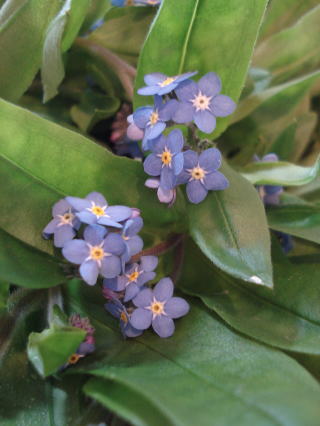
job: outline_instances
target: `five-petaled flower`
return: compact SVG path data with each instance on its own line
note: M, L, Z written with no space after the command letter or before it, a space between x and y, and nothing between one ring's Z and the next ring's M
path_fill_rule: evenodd
M216 128L216 117L226 117L234 112L236 105L230 97L219 94L221 90L221 81L217 74L210 72L203 76L197 83L191 80L186 81L176 88L175 92L180 102L178 108L173 116L173 120L177 123L187 123L193 120L199 129L206 133L210 133Z
M170 337L174 332L175 327L173 320L187 314L189 310L189 304L183 299L179 297L173 297L173 284L170 278L162 278L153 290L147 288L141 291L133 300L134 305L137 307L132 313L130 318L132 326L143 331L152 325L155 332L161 337Z
M142 286L149 281L153 280L156 275L154 271L158 263L158 258L155 256L141 256L140 264L136 263L127 266L124 274L113 279L105 279L103 282L104 286L109 289L117 292L125 290L124 302L127 302L134 298L139 292Z
M161 96L169 93L174 90L183 82L196 74L197 74L197 70L196 72L190 72L179 75L173 76L171 77L164 74L158 72L145 75L144 80L147 86L142 88L138 89L138 94L147 96L152 95L157 95Z
M189 200L193 203L197 204L204 200L209 190L225 190L229 185L229 183L225 176L216 170L221 166L221 155L219 150L215 148L209 148L198 155L195 151L189 150L184 153L184 169L178 177L178 183L187 183L186 189Z
M125 245L123 240L119 234L111 233L107 235L107 229L99 225L89 225L84 231L84 240L79 239L75 239L66 243L62 250L64 257L69 261L80 266L79 271L82 278L87 284L92 285L96 283L99 273L106 278L113 278L121 273L121 257L125 250Z
M135 125L144 130L144 135L142 143L142 148L146 150L150 149L151 141L158 137L163 132L166 127L166 122L170 121L178 105L178 103L174 98L164 103L162 101L162 97L155 95L155 106L147 106L139 108L133 113L133 121Z
M181 131L175 128L166 138L163 134L153 145L152 152L146 159L144 163L144 169L146 173L152 176L160 176L160 187L165 190L170 190L174 188L177 175L183 170L184 157L182 151L184 143L183 135Z
M120 319L120 327L122 332L125 337L136 337L142 335L142 330L137 329L132 326L130 316L125 306L118 300L114 299L104 305L106 310L115 317Z
M62 248L66 242L71 240L75 237L76 233L80 226L80 220L75 216L75 212L70 204L66 200L62 199L53 205L52 212L53 219L49 223L44 229L42 233L43 237L47 239L53 234L54 238L54 245L57 247Z
M122 228L122 224L118 223L128 219L132 213L132 209L125 206L109 206L103 195L97 192L92 192L83 199L76 197L66 197L66 199L69 203L76 211L76 215L80 220L82 222L88 224L97 224L109 226L117 228Z

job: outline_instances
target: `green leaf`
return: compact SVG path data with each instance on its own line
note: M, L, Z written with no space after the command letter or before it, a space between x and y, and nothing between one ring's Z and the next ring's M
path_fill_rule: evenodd
M264 208L257 192L251 184L230 168L225 165L221 170L229 180L230 184L228 190L211 192L203 203L189 206L190 232L192 237L203 252L213 263L226 272L238 278L264 286L272 287L272 268L270 254L270 238Z
M97 304L92 303L92 289L80 283L67 298L73 309L79 310L79 305L91 318L100 336L98 340L99 351L77 367L77 371L93 375L105 380L89 382L85 389L92 395L97 395L98 400L127 419L131 410L135 412L129 420L136 425L153 424L148 417L153 406L161 413L160 421L168 426L183 425L228 425L236 423L240 426L255 425L274 425L282 423L293 425L307 424L317 426L320 397L320 385L300 366L285 354L258 344L235 333L220 322L201 306L191 300L191 312L185 317L176 321L176 330L174 336L168 339L161 339L150 332L145 332L143 337L124 341L117 332L112 331L114 322L104 311L100 298ZM118 385L118 389L112 391L108 398L110 381ZM141 412L141 404L147 402L145 418ZM135 411L133 402L142 400ZM124 399L127 394L129 402L124 404ZM116 392L123 391L117 400Z
M80 344L85 339L86 332L81 329L73 327L62 327L54 326L49 329L46 329L40 333L31 333L29 337L27 350L29 359L41 376L45 377L54 373L67 362L69 357L76 351Z
M42 62L41 75L44 91L44 102L48 101L58 93L58 87L64 77L64 66L62 58L62 52L64 52L70 47L80 28L84 19L90 3L89 0L65 0L64 5L49 26L44 44Z
M207 260L193 245L189 244L185 264L185 268L181 277L179 287L189 294L200 297L205 304L236 330L264 343L290 351L320 355L320 311L319 306L316 302L319 292L320 271L316 264L292 264L285 258L279 262L279 256L274 265L274 286L273 291L263 288L243 283L209 264Z
M0 96L11 101L17 101L31 84L33 79L40 68L42 51L44 41L47 28L50 22L58 11L61 4L59 0L7 0L0 13L0 45L1 57L0 80Z
M272 185L295 186L304 185L313 181L316 177L320 175L320 157L312 167L302 167L284 161L274 162L254 162L242 169L242 175L254 185Z
M91 27L93 25L99 20L103 18L108 10L109 10L111 6L109 0L91 0L90 8L89 9L86 17L82 27L82 32L84 33L88 31Z
M229 0L226 5L225 0L198 0L180 2L178 10L175 2L165 0L162 5L145 43L140 58L136 83L136 89L144 85L143 80L144 74L155 72L162 72L169 75L175 75L183 72L199 70L199 77L210 71L214 71L221 77L223 85L222 92L237 101L240 95L244 83L261 20L268 0ZM218 119L217 127L212 136L216 137L226 128L229 118L225 119ZM146 104L145 97L135 96L135 107ZM180 16L177 21L177 12Z
M320 50L320 35L318 30L320 17L320 4L318 6L306 13L295 25L275 34L259 45L255 51L252 64L256 67L264 68L272 72L274 82L284 82L291 78L296 77L304 73L313 71L319 67L320 62L319 58Z
M320 244L320 207L311 205L290 205L286 206L270 207L267 212L268 221L270 228L279 231L304 239Z
M7 309L7 301L9 294L9 289L10 285L8 282L0 280L0 314Z

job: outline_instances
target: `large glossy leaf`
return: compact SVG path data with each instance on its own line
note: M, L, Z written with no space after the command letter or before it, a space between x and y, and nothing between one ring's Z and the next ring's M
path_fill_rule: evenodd
M229 180L230 185L227 190L210 193L204 202L198 205L189 205L190 233L194 240L206 256L221 269L238 278L272 288L272 270L270 254L270 238L264 208L256 190L250 183L239 174L225 165L222 170Z
M89 314L100 336L98 340L99 351L78 366L78 372L85 372L107 380L92 381L84 388L87 392L127 419L131 409L136 415L131 415L130 421L137 425L153 424L150 420L150 410L155 407L156 413L160 412L158 424L175 425L189 425L200 424L204 426L215 424L228 425L236 423L242 426L250 424L260 425L275 425L281 423L293 425L309 424L317 426L320 397L320 387L313 378L292 359L282 353L258 344L238 335L214 318L208 311L191 300L191 312L184 318L176 321L176 332L172 338L161 339L147 331L142 337L125 341L116 335L99 298L92 297L92 290L80 283L73 288L67 287L70 292L67 299L73 309ZM136 410L133 403L124 403L126 397L133 398L133 402L141 401ZM118 387L108 396L110 379ZM141 404L145 404L146 415L141 414ZM122 391L118 400L114 393Z
M169 75L175 75L182 72L198 70L200 76L210 71L216 71L222 79L224 93L237 101L242 89L259 27L267 2L266 0L230 0L226 2L222 0L200 0L180 2L178 7L176 2L165 0L162 5L146 41L140 58L136 88L143 86L143 75L152 72L162 72ZM227 126L228 119L219 119L216 130L213 135L217 137ZM136 96L135 101L135 107L146 103L145 98Z
M282 206L271 208L269 208L267 213L269 226L273 229L279 231L320 244L320 207L311 205L289 205L287 206Z
M320 17L320 4L308 12L294 25L274 35L259 45L255 51L253 59L253 65L257 67L268 69L272 72L273 79L276 83L287 81L288 79L319 68L320 41L320 37L318 29Z
M290 351L320 355L320 312L319 305L316 301L319 296L319 287L320 271L316 263L294 265L284 257L284 261L275 258L274 271L274 287L272 291L264 288L246 284L246 285L211 265L208 261L193 245L189 244L185 261L185 267L178 286L188 293L200 297L207 306L213 310L235 329L262 342Z
M272 185L295 186L304 185L313 181L320 173L320 159L311 167L303 167L282 161L276 162L260 162L252 163L244 168L242 171L242 175L254 185Z
M60 0L7 0L0 13L0 45L1 57L0 80L0 96L12 101L17 101L23 93L27 90L40 67L41 61L42 49L47 28L50 22L57 12L61 4Z

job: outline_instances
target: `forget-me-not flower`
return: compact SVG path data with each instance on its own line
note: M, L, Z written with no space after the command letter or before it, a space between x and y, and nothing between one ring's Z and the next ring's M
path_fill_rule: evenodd
M57 247L62 248L66 242L71 240L75 237L76 233L80 226L80 220L76 217L75 212L70 204L64 199L63 199L54 204L52 209L52 213L53 219L49 223L44 229L42 233L43 237L47 239L53 234L54 238L54 245Z
M142 335L142 330L137 329L133 327L130 320L130 316L125 306L118 300L114 299L104 305L106 310L115 317L120 319L120 327L122 332L125 337L136 337Z
M137 307L132 313L130 318L132 326L138 329L144 330L152 326L155 332L161 337L170 337L174 332L175 327L173 320L187 314L189 310L189 304L183 299L179 297L172 297L174 287L170 278L162 278L152 291L148 288L141 291L133 300L134 305Z
M166 138L163 134L153 145L152 152L144 161L144 171L151 176L160 176L160 186L165 190L170 190L174 188L175 184L175 177L183 170L184 157L182 151L184 144L183 133L179 130L175 128Z
M173 116L173 120L177 123L185 123L194 121L198 128L205 133L210 133L216 128L216 117L226 117L234 112L236 105L232 99L228 96L219 94L221 90L221 81L217 74L213 72L209 72L198 81L197 83L191 80L186 81L179 86L175 91L180 103L178 108Z
M183 82L196 74L197 74L197 70L196 72L190 72L179 75L173 76L171 77L161 73L157 72L145 75L144 80L147 86L142 88L138 89L137 93L141 95L157 95L161 96L169 93L174 90Z
M105 279L103 282L104 286L112 290L117 292L125 290L124 302L127 302L134 298L139 292L142 286L149 281L155 278L156 274L153 272L156 267L158 263L158 258L155 256L141 256L140 264L136 263L131 264L126 266L125 272L124 274L112 279Z
M215 148L209 148L198 155L195 151L189 150L184 153L184 169L178 177L178 184L187 183L186 190L189 200L193 203L197 204L204 200L209 190L225 190L229 185L229 183L225 176L217 170L221 165L221 155L219 150Z
M107 229L99 225L89 225L84 231L84 239L75 239L66 243L62 250L63 256L72 263L80 265L79 271L82 278L87 284L92 285L96 283L99 273L106 278L113 278L121 273L121 257L125 250L125 245L121 235L114 233L109 233L106 237Z
M175 188L167 190L163 189L160 185L160 179L158 178L150 178L145 181L145 186L152 189L157 189L157 195L160 202L163 203L173 205L176 199L176 190Z
M92 192L83 199L76 197L66 197L66 199L77 212L76 215L80 220L81 222L92 225L93 224L97 224L109 226L117 228L122 228L122 224L118 223L127 220L131 216L132 212L131 208L124 206L109 206L103 195L97 192Z

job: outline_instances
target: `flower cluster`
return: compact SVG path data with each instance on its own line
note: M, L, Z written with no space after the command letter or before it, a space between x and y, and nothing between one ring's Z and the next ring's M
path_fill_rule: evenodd
M156 6L160 5L161 1L162 0L112 0L112 5L117 7L132 6Z
M157 190L157 194L160 202L172 204L176 198L176 187L181 184L186 184L186 190L189 201L196 204L204 200L210 190L225 190L230 185L225 176L217 170L221 167L221 154L217 148L210 148L201 152L202 141L196 136L196 128L205 133L212 133L216 126L216 117L225 117L233 113L236 105L229 96L220 94L222 85L219 77L214 72L209 72L197 82L190 79L198 72L191 72L172 77L159 73L153 73L145 76L146 86L138 90L139 95L154 96L154 106L139 107L129 118L128 136L133 135L135 140L140 136L142 140L142 148L146 151L151 151L144 163L144 170L151 178L146 180L146 186ZM175 129L165 135L163 133L169 125L186 124L191 135L188 140L188 145L194 145L197 150L191 150L185 142L182 130Z
M97 192L92 192L84 198L68 197L57 202L53 207L52 212L53 218L43 231L43 235L46 239L53 235L54 246L61 248L63 256L70 262L79 266L79 274L88 285L96 285L99 276L103 276L103 294L109 301L106 305L106 309L113 315L120 319L120 324L123 334L128 337L135 337L151 326L160 337L170 337L174 331L173 319L178 318L186 314L189 309L189 304L179 297L173 297L173 282L168 278L162 278L153 291L146 285L156 277L155 271L159 259L155 256L139 256L136 262L133 257L143 250L143 239L138 235L144 225L139 210L125 206L109 206L103 195ZM70 325L85 329L87 333L86 339L80 346L77 352L69 359L69 364L75 363L78 359L94 350L93 330L88 320L82 319L78 316L71 316Z
M70 326L82 329L82 330L86 331L85 339L79 346L76 352L70 356L68 361L67 366L75 364L82 358L95 351L95 340L94 336L95 330L91 324L89 319L81 317L79 314L74 314L70 316L69 321Z

